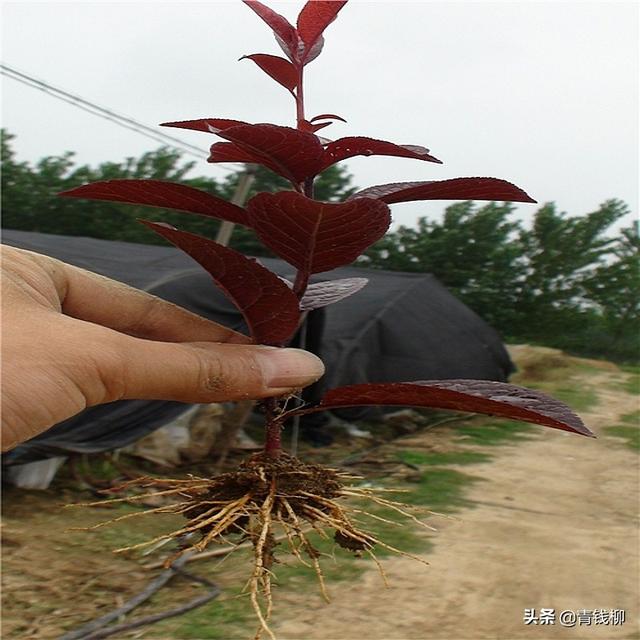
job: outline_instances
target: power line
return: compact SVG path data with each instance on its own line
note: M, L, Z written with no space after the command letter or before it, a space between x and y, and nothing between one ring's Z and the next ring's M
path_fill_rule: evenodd
M89 101L79 96L63 90L15 69L3 63L0 63L0 74L43 92L93 115L97 116L163 144L168 144L200 159L207 153L203 150L172 136L160 132L129 117L121 115L111 110ZM234 170L223 167L217 167L225 171L234 173Z

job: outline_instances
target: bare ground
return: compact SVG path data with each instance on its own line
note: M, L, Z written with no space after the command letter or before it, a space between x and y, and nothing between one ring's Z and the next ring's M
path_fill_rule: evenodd
M639 619L638 496L639 471L637 454L601 432L603 427L615 424L620 416L638 410L638 397L610 389L621 376L611 370L588 374L588 384L597 387L599 403L593 410L581 413L586 423L600 436L597 440L580 439L573 435L546 430L534 440L498 449L494 463L474 466L473 475L487 480L473 485L466 496L477 505L460 513L458 519L431 520L440 531L432 537L436 548L426 556L430 568L405 558L387 560L385 565L392 588L385 589L375 569L364 574L360 583L333 585L331 605L310 608L305 594L285 593L277 605L287 618L274 628L280 639L366 640L438 640L536 638L639 638ZM626 609L626 623L621 626L524 626L524 608L553 609ZM420 446L420 442L404 442L408 446Z

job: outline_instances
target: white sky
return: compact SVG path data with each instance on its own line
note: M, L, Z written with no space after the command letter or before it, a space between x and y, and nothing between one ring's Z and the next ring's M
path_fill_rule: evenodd
M326 112L341 114L349 123L333 125L322 132L327 136L364 135L399 143L426 145L445 165L393 158L360 158L346 162L359 187L395 181L440 179L465 176L492 176L511 180L541 202L554 201L571 215L587 214L608 198L621 198L638 212L638 32L639 4L635 2L363 2L351 0L327 31L324 53L306 68L307 117ZM215 116L294 125L294 105L290 95L249 61L236 62L241 55L252 53L281 54L268 28L241 2L22 2L3 2L3 63L151 126L166 121ZM19 159L32 161L72 149L81 164L117 161L157 148L159 144L3 77L3 126L15 135ZM421 215L437 216L448 202L393 205L395 222L410 225ZM217 139L200 132L163 131L206 149ZM271 3L272 7L294 21L302 2ZM224 175L220 167L202 162L193 175ZM526 221L537 206L523 204L517 211Z

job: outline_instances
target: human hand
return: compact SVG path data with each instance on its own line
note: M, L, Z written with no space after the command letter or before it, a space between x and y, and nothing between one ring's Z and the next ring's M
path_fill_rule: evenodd
M122 399L158 399L197 403L206 403L281 395L314 382L324 373L324 367L317 357L302 350L251 345L249 338L153 296L120 283L36 253L5 246L2 250L2 330L3 374L2 397L2 449L7 450L90 406Z

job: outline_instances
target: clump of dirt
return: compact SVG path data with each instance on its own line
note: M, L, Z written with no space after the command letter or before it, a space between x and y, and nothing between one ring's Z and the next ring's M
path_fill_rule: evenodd
M211 479L209 488L201 497L208 502L235 500L250 493L252 503L262 504L271 491L271 483L275 483L276 495L286 497L294 512L302 516L310 501L319 509L326 511L326 505L307 497L311 495L330 500L339 496L344 486L336 470L313 464L307 464L284 453L276 458L266 457L262 454L255 454L240 464L236 471L223 474Z
M260 624L256 638L264 631L274 640L268 623L272 610L271 582L278 544L275 530L281 531L289 551L297 560L315 570L323 596L329 601L320 564L321 555L306 535L312 529L327 539L330 530L337 545L358 555L365 551L375 561L385 582L385 575L373 551L377 545L399 554L423 561L383 542L357 524L353 514L368 515L377 519L384 519L360 509L351 508L339 500L346 497L364 499L397 512L425 527L431 528L406 511L406 506L378 495L380 490L351 486L346 483L359 478L335 469L307 463L283 453L274 458L259 452L242 462L235 471L208 478L191 476L186 479L138 478L108 491L121 491L137 487L148 491L132 496L91 503L78 506L94 506L117 502L147 501L151 499L171 499L170 503L144 511L131 513L91 527L95 528L147 513L170 513L182 515L187 521L183 527L145 542L115 550L120 553L175 539L181 543L181 549L166 561L166 567L184 553L202 551L211 544L238 545L248 540L252 543L254 555L253 572L246 587Z

